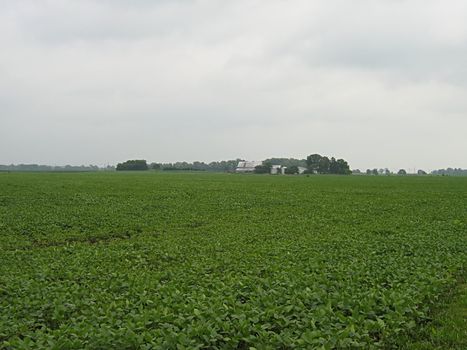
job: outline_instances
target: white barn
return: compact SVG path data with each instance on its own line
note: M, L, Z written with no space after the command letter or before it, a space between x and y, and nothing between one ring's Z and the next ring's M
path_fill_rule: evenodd
M243 173L250 172L254 172L256 166L259 166L263 164L263 162L261 161L240 161L237 166L236 171L236 172Z

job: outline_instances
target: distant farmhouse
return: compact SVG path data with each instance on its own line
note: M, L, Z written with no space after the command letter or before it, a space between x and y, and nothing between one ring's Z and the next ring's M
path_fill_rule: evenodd
M255 167L263 165L263 161L240 161L237 166L236 171L238 173L251 173L255 172ZM270 170L270 174L274 175L281 174L283 175L287 173L286 171L287 167L280 165L272 165ZM298 172L299 174L303 174L307 169L304 167L298 167Z
M261 161L240 161L237 166L236 171L236 172L241 173L243 173L254 172L256 166L260 166L264 163Z

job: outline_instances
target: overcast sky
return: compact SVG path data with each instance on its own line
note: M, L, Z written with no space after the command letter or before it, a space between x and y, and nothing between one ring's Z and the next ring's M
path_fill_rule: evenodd
M347 159L352 168L414 168L467 167L467 0L239 0L233 1L195 0L0 0L0 163L91 164L106 165L137 157L157 162L231 159L239 157L254 161L271 157L304 157L314 152Z

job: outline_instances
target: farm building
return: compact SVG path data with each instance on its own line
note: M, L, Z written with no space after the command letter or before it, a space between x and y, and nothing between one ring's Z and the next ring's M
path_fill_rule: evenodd
M255 167L258 166L263 165L263 161L240 161L237 166L236 171L238 173L246 173L253 172L255 171ZM282 165L272 165L270 169L270 174L275 175L282 175L286 174L286 171L287 167ZM307 169L304 167L298 167L298 172L299 174L303 174Z
M287 173L286 172L287 167L279 165L272 165L271 169L271 173L272 175L281 174L283 175ZM298 167L298 174L303 174L307 169L308 168L302 167Z
M280 174L284 175L287 168L287 167L279 165L272 165L270 174L271 173L273 175Z
M263 162L261 161L240 161L237 166L236 171L236 172L243 173L250 172L254 172L256 166L259 166L263 164Z

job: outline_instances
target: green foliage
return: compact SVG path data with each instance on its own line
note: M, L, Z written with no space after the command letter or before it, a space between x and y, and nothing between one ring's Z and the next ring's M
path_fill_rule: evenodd
M332 158L332 164L331 161L328 157L324 156L319 159L318 163L317 172L321 174L337 173L336 172L336 162L334 158Z
M269 174L271 171L272 165L266 162L265 162L261 165L255 166L254 173L259 174Z
M308 156L306 161L308 170L307 169L307 173L314 174L312 173L325 174L330 174L349 175L352 173L348 164L345 160L341 159L336 159L332 156L330 160L328 157L317 154L313 154Z
M159 163L151 163L149 166L150 169L155 170L161 170L161 164Z
M319 167L322 156L318 154L313 154L308 156L306 161L307 165L307 168L310 173L318 173L320 168Z
M467 183L462 177L366 177L241 176L233 174L140 172L130 173L113 172L69 174L0 173L0 349L182 349L217 349L390 348L398 337L429 321L430 312L446 289L455 285L457 273L465 267L467 256L467 214L465 210Z
M128 161L122 163L118 163L116 169L118 171L136 171L134 170L140 171L149 170L146 160L126 160Z
M286 174L297 174L299 173L299 169L298 166L293 165L291 166L286 168L285 171Z
M464 276L460 276L458 285L454 288L446 293L438 302L434 310L430 315L431 322L426 323L416 328L409 334L405 337L401 337L398 343L399 348L415 349L420 350L467 349L467 284L465 280L466 271L464 271Z
M449 168L445 169L440 169L432 171L431 174L436 175L444 175L463 176L467 176L467 169L455 168Z
M68 165L62 166L54 166L33 164L3 165L0 164L0 171L30 172L84 172L107 171L112 171L116 169L112 166L107 166L101 168L95 165L91 165L87 166L83 165L77 166Z
M242 159L235 159L237 160L217 161L213 161L208 164L203 162L196 161L192 163L186 162L164 163L160 164L160 168L165 171L199 171L222 172L233 172L236 168L238 163Z

